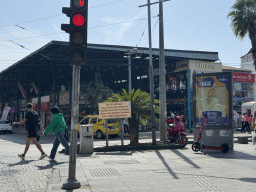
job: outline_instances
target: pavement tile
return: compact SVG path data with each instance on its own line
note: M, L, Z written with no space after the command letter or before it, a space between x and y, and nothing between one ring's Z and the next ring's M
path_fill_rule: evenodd
M116 191L120 192L127 191L135 191L144 192L155 191L163 192L167 191L184 192L227 191L253 191L256 187L256 180L254 176L256 172L255 162L256 158L256 146L249 145L234 144L234 151L224 154L219 151L209 151L203 155L201 152L195 153L191 150L191 144L183 149L163 150L134 151L124 152L99 152L95 153L90 156L77 156L77 172L76 177L80 182L84 181L90 185L81 189L75 189L74 191L82 190L99 192L106 191ZM53 167L60 170L60 174L63 178L68 172L68 163L62 163ZM68 158L62 154L58 154L59 162L68 162ZM56 178L59 175L55 173ZM57 189L52 191L56 192Z

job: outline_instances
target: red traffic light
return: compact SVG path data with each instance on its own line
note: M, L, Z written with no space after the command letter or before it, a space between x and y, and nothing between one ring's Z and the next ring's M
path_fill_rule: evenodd
M84 25L85 21L85 20L84 16L80 14L77 14L73 16L72 21L74 25L79 27L80 26Z

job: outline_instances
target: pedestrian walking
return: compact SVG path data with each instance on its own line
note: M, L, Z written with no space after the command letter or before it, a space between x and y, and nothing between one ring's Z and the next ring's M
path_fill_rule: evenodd
M126 120L125 118L123 122L124 130L125 135L126 133L129 134L129 129L127 120L129 119L127 117Z
M52 149L49 158L52 160L54 160L58 148L60 143L61 143L66 150L66 153L69 154L70 147L66 139L65 138L65 133L66 125L65 120L63 115L57 107L53 107L52 109L51 107L51 112L53 115L51 119L51 121L47 128L45 130L43 134L44 135L48 134L51 131L53 131L55 136Z
M247 113L243 113L242 118L242 122L241 133L245 132L245 123L246 119L245 114Z
M250 133L249 119L249 112L247 111L245 115L245 128L248 133Z
M253 116L251 114L249 118L248 117L249 129L249 134L251 132L252 128Z
M24 160L25 156L28 151L30 144L31 140L33 142L41 153L41 157L38 159L40 160L46 157L47 156L44 152L39 142L39 135L40 127L43 132L43 128L38 117L38 114L34 111L32 109L33 104L29 103L26 106L27 112L24 119L22 121L18 122L13 122L13 125L21 125L25 124L28 134L26 140L26 144L25 149L23 154L18 154L19 157L23 160Z

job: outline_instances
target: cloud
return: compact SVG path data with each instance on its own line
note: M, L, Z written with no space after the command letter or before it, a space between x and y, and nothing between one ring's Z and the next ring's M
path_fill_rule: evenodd
M136 16L130 19L124 20L113 18L103 18L104 22L108 24L110 24L121 23L117 26L113 25L112 24L111 29L104 29L103 32L104 33L106 37L105 42L107 44L118 44L122 41L125 36L125 33L129 30L130 30L132 26L136 21L134 20L140 19L142 15L143 15L147 12L145 11L142 12Z

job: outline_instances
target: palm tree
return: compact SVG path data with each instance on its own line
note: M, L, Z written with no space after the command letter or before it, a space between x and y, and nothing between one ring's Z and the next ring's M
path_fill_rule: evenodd
M252 47L252 53L254 61L254 66L256 70L256 0L237 0L235 4L232 7L233 10L228 14L228 17L231 17L232 21L231 25L233 29L236 36L237 37L238 36L242 39L248 34L251 41Z
M124 88L122 94L115 94L113 93L112 97L108 98L105 102L111 102L130 101L131 103L131 118L128 119L130 135L130 145L138 145L138 139L139 135L138 131L139 123L144 126L146 125L147 121L151 121L151 108L150 106L151 102L150 98L150 94L146 92L144 92L139 89L136 92L134 89L130 92L128 94ZM159 114L160 110L159 106L155 106L155 113ZM155 98L154 103L158 103L160 102L156 99ZM158 120L157 116L156 118L156 122Z

